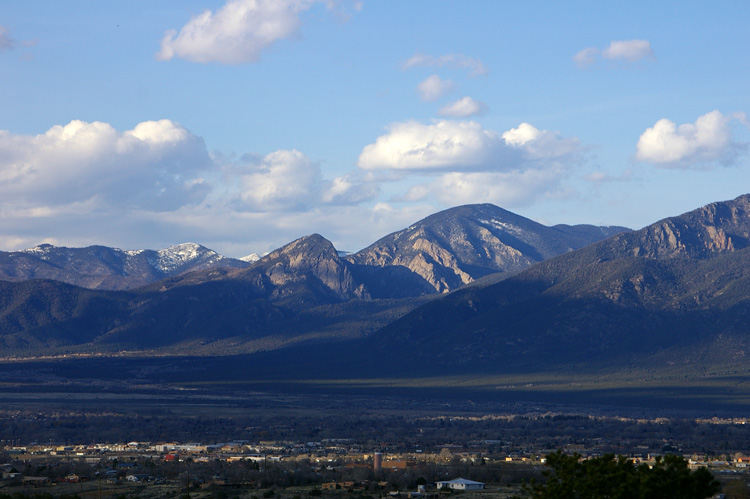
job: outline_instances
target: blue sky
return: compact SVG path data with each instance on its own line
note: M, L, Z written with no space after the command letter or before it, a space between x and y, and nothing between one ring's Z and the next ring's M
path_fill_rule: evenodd
M328 0L239 0L0 2L0 250L14 250L47 243L70 246L100 244L130 249L163 247L192 240L232 257L265 252L316 231L344 250L355 251L438 210L466 203L489 202L549 225L584 223L640 227L714 201L729 199L750 191L750 132L746 113L750 111L750 5L746 2L631 2L625 3L571 2Z

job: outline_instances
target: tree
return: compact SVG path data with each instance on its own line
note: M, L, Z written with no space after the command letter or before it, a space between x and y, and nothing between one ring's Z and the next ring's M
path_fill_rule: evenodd
M578 454L566 455L559 451L547 456L547 466L551 469L545 472L546 481L532 481L526 490L533 498L540 499L704 499L713 495L720 489L719 483L707 469L703 468L693 471L688 468L688 464L682 457L671 455L657 459L653 465L643 464L637 466L631 461L621 456L616 457L612 454L585 460Z

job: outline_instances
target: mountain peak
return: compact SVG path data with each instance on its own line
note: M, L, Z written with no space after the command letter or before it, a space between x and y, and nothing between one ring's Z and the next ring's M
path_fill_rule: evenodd
M239 260L244 261L250 263L254 263L258 261L262 257L258 254L256 253L252 253L250 254L239 258Z
M353 278L345 262L340 258L336 249L330 241L318 234L312 234L300 238L270 253L257 262L254 268L267 267L266 273L271 279L274 285L281 286L300 279L305 275L315 277L338 296L342 297L351 297L353 292Z
M44 254L56 248L56 247L52 245L47 243L43 243L34 247L21 250L19 252L30 254Z
M169 274L174 272L186 265L194 265L197 261L203 267L225 260L225 258L214 251L195 243L188 242L176 245L156 251L157 255L156 259L151 261L154 266L162 272Z
M561 230L543 225L491 204L470 204L448 209L431 215L400 231L390 234L357 253L346 257L348 261L364 265L387 266L393 265L406 267L423 278L434 287L437 292L447 292L490 274L500 272L516 272L544 259L582 247L605 237L605 233L592 231Z
M285 245L278 249L271 252L263 258L273 260L284 256L293 255L297 258L304 256L306 258L311 258L329 257L334 256L338 259L338 253L331 242L319 234L315 233L310 235L304 236Z

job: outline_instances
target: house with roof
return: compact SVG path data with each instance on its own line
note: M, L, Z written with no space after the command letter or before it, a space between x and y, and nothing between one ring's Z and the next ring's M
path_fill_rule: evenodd
M475 490L483 490L485 484L482 482L478 482L462 478L458 478L453 480L447 481L442 481L436 482L437 489L441 489L446 488L454 490L468 491Z

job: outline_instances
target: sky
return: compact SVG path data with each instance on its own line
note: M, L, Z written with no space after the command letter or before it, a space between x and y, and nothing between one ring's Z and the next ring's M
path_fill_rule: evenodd
M437 211L464 204L491 203L544 224L621 225L636 229L664 218L750 192L750 29L750 1L583 2L412 0L304 0L22 1L0 0L0 251L18 250L46 243L77 248L96 244L127 249L157 249L192 241L232 257L268 252L304 235L319 233L343 251L356 251Z

